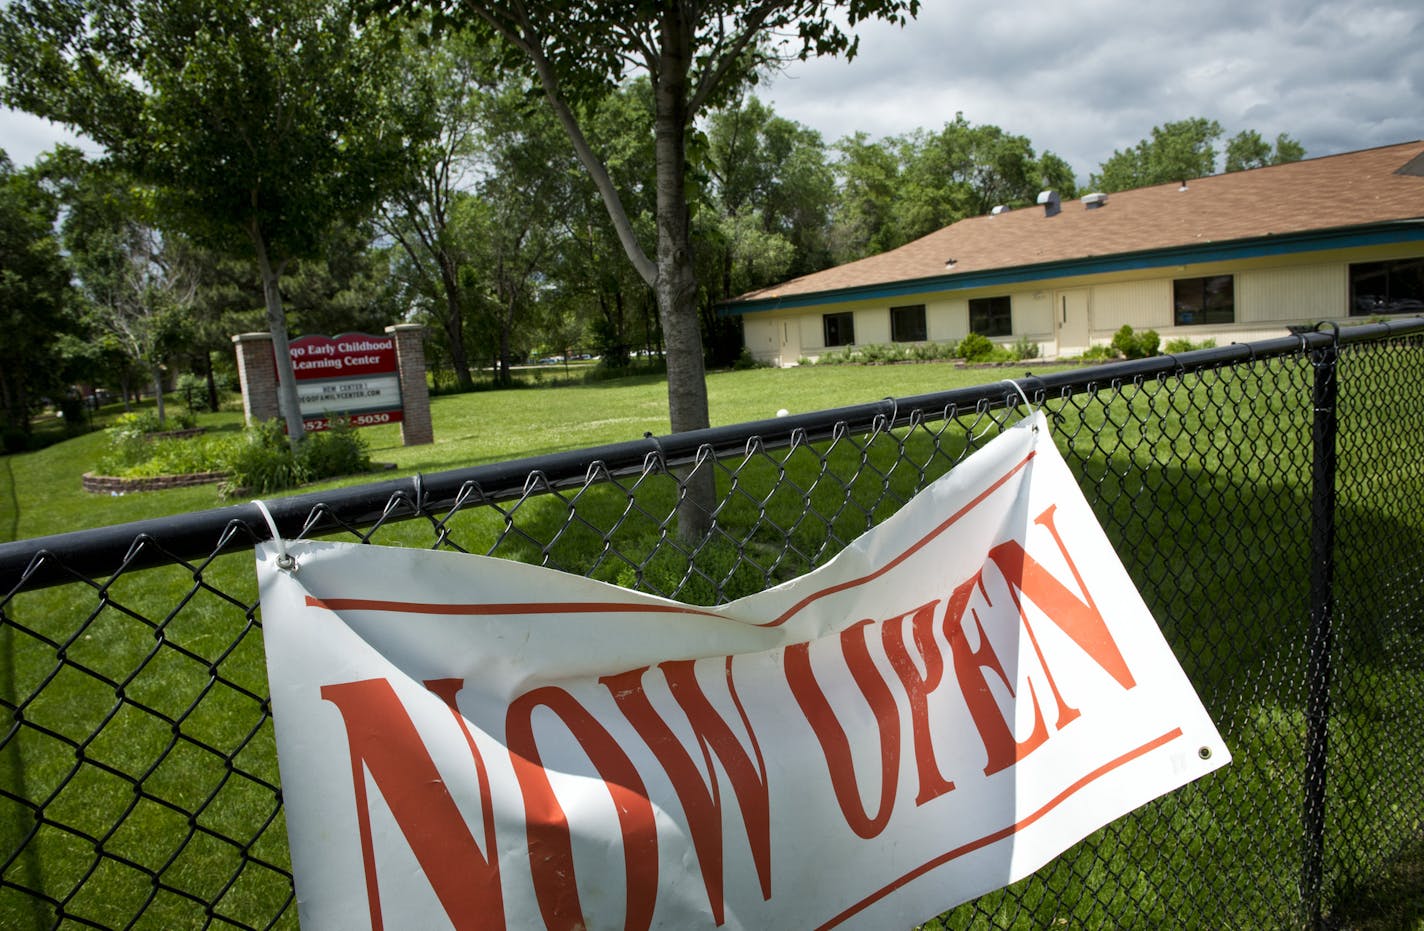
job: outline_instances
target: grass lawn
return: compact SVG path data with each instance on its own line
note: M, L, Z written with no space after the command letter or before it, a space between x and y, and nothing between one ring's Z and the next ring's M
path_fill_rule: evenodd
M647 431L661 436L669 431L665 378L646 376L577 386L534 388L439 396L431 400L436 443L426 446L402 447L398 425L362 428L374 460L398 466L384 477L427 473L641 438ZM107 440L101 431L30 453L0 458L0 542L191 511L224 505L214 485L105 498L82 491L78 478L92 469ZM772 417L781 409L796 413L969 386L1023 374L1024 368L964 368L946 362L872 367L846 366L716 372L708 376L711 423L725 425ZM240 430L240 411L200 415L199 424L211 430ZM369 480L360 476L303 488L302 492Z
M1232 766L1098 832L1024 882L964 906L925 927L1292 927L1304 923L1299 897L1310 511L1310 371L1299 359L1259 363L1053 403L1054 436L1237 759ZM234 552L200 570L172 566L119 578L99 596L86 585L23 593L2 605L0 696L27 724L0 748L0 927L47 927L64 914L109 926L202 924L205 901L229 921L293 926L284 827L272 792L277 781L250 554ZM1339 632L1326 892L1365 927L1410 870L1383 870L1395 852L1424 836L1424 771L1401 762L1424 758L1424 635L1418 570L1424 531L1424 436L1401 425L1424 423L1420 352L1391 362L1405 374L1382 396L1370 368L1342 376L1341 528L1337 559L1342 609L1358 621ZM629 498L615 487L530 501L506 515L487 507L458 515L449 526L460 544L702 601L743 594L817 564L954 462L982 425L967 420L894 431L865 446L863 437L753 460L721 476L729 535L693 557L661 543L656 522L626 515ZM434 398L435 445L405 449L395 426L365 430L375 459L424 473L666 432L664 384L658 379ZM25 537L218 505L212 487L93 499L78 488L78 476L97 455L97 434L1 461L0 532ZM964 386L1022 372L923 365L720 372L709 379L714 424L723 424ZM429 523L411 520L382 529L376 542L430 546ZM672 501L667 487L650 484L635 500L655 513ZM237 414L211 416L215 429L236 429ZM55 906L8 887L43 889ZM1390 591L1392 615L1367 596Z

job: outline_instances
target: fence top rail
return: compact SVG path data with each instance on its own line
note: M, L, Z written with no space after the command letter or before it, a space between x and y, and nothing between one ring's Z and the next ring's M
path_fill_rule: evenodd
M508 501L526 495L531 476L538 475L545 489L583 486L594 473L616 476L644 473L692 463L710 455L716 458L744 454L754 437L763 449L828 439L840 431L860 432L906 425L913 411L923 423L968 412L1021 405L1020 388L1034 404L1117 386L1178 377L1189 373L1360 342L1424 334L1424 316L1338 328L1317 327L1277 338L1075 369L1044 375L1029 374L983 385L656 437L440 472L277 498L266 502L282 536L294 538L322 529L313 523L321 512L349 527L369 527L382 520L404 519L447 509L474 496L482 502ZM228 552L248 549L271 534L257 506L247 503L0 544L0 601L23 585L28 589L109 577L115 572L206 559L223 544Z

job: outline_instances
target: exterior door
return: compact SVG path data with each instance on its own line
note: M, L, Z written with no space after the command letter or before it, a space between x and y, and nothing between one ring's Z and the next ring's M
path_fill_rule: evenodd
M1081 353L1089 347L1091 324L1090 290L1085 288L1055 292L1055 316L1057 339L1057 352L1059 356Z
M798 364L801 356L800 320L795 318L779 321L779 327L781 334L780 358L779 363L783 368Z

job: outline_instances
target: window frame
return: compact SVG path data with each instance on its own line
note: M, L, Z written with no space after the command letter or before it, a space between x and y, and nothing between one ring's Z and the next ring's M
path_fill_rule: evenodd
M823 345L827 348L831 348L855 345L854 312L849 312L823 313ZM835 330L836 340L832 339L832 331Z
M1424 303L1424 257L1406 257L1370 262L1350 263L1348 267L1348 316L1363 317L1392 314L1421 313L1420 303ZM1361 295L1357 292L1364 279L1372 277L1382 278L1384 294Z
M969 332L990 338L1013 336L1012 299L1011 295L996 295L991 297L971 298L968 302Z
M890 329L892 342L923 342L928 340L926 304L894 306L890 308ZM904 332L907 326L903 321L908 315L910 319L909 332Z
M1233 273L1173 279L1173 325L1177 327L1228 325L1235 323L1235 282ZM1212 282L1225 282L1225 301L1220 300L1222 290L1212 291Z

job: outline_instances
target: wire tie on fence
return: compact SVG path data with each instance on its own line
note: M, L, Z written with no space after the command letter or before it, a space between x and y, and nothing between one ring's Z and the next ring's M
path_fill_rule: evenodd
M417 471L413 477L414 505L414 509L417 516L423 513L423 482L421 473Z
M664 471L668 471L668 462L661 443L657 437L650 431L645 431L644 435L644 439L649 440L654 446L656 450L656 454L660 467Z
M295 558L288 553L284 540L279 532L275 521L268 508L263 501L254 499L252 503L256 505L270 529L272 538L277 550L277 566L281 570L295 573L297 566Z
M1029 412L1030 417L1037 410L1029 399L1021 385L1015 379L1004 379L1008 384L1012 385L1022 399ZM1039 429L1036 422L1033 427L1033 432L1037 433Z

